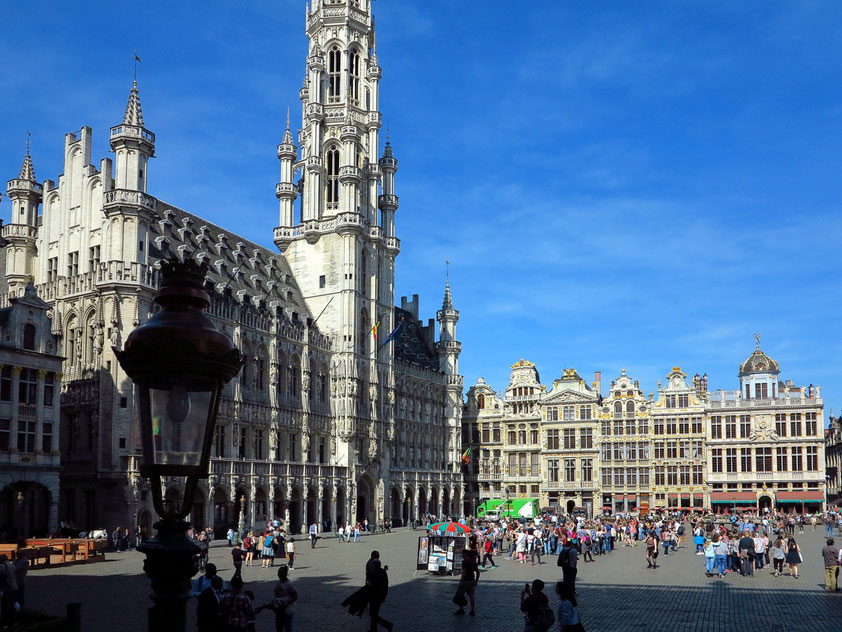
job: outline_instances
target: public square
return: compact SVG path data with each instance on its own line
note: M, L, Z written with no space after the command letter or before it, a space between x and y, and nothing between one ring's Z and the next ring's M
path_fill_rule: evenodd
M820 550L824 543L822 528L797 537L806 561L800 568L800 578L773 577L769 566L748 579L732 574L722 579L705 578L703 558L686 549L660 558L657 570L647 570L642 546L619 549L586 565L580 561L577 582L580 611L586 631L653 630L723 632L738 629L761 629L771 632L808 628L812 632L837 629L842 616L842 593L825 594ZM434 576L422 571L415 573L416 544L422 530L399 529L390 534L364 536L359 543L341 544L332 538L322 539L314 551L302 535L292 579L300 595L293 624L297 632L367 631L369 620L349 616L338 604L363 583L364 567L372 549L380 550L383 562L389 565L390 590L381 614L395 623L397 632L501 631L521 632L524 622L519 610L519 593L525 583L539 577L548 583L548 592L560 575L554 556L538 567L497 559L498 568L484 572L477 588L477 617L455 617L452 601L457 578ZM52 614L63 615L66 602L82 602L82 629L86 632L144 632L150 581L142 574L143 554L131 552L108 554L103 562L33 571L27 579L27 606ZM256 596L256 604L268 602L277 570L258 567L243 568L243 578ZM226 580L234 573L227 543L216 540L210 550L210 557ZM273 614L267 611L258 615L257 631L273 631ZM188 630L195 630L195 599L188 603ZM555 610L559 602L553 593L549 601Z

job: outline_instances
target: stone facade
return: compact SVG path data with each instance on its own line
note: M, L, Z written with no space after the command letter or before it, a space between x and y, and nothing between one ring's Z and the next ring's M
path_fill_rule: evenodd
M469 501L472 508L484 499L512 496L541 498L541 504L569 511L578 506L597 513L603 509L619 512L664 508L690 510L709 506L719 512L735 506L779 509L783 511L819 511L825 504L825 439L821 429L823 409L819 386L796 387L791 381L780 382L778 365L758 347L739 369L740 389L709 393L706 375L695 375L690 382L680 367L674 367L654 393L645 396L638 382L622 371L602 396L600 372L591 387L571 368L547 392L533 363L523 360L513 365L509 388L500 396L482 379L468 390L463 419L463 439L476 456L466 468ZM829 445L839 446L839 432L832 429L827 433ZM838 464L827 471L838 478Z
M78 440L74 435L60 435L59 423L62 358L58 354L59 340L51 331L51 322L47 315L50 306L38 297L33 286L29 284L24 287L22 296L11 299L9 306L0 310L0 486L0 539L7 541L18 537L43 536L56 532L58 524L60 461L60 442Z
M296 148L288 122L278 149L281 177L275 192L280 204L280 222L274 233L276 253L154 196L147 191L156 138L145 126L137 83L133 84L122 122L109 130L114 158L91 164L91 128L66 136L63 171L57 182L36 183L30 166L9 184L19 191L10 223L3 226L9 291L2 301L18 296L31 278L49 307L65 359L61 427L86 440L62 443L62 518L89 528L154 522L148 483L139 476L139 438L132 386L111 351L151 315L160 259L176 256L209 263L210 316L248 358L240 375L224 389L214 442L210 475L193 510L193 523L223 530L281 517L296 532L313 522L413 518L424 512L458 513L463 497L458 457L462 392L456 324L459 318L447 286L436 339L435 321L420 322L417 296L394 307L395 258L400 250L393 219L398 205L393 182L398 163L388 142L379 156L379 79L370 1L313 1L306 18L309 46L302 98L303 121ZM176 503L182 492L179 480L166 481L165 498Z

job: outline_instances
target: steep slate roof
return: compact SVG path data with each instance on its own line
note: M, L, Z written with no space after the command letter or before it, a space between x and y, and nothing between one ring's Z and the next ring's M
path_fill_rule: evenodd
M149 258L154 261L173 255L207 261L209 265L208 281L212 283L217 292L229 292L242 301L245 296L255 305L263 299L268 304L275 301L281 306L298 313L303 320L311 316L286 260L282 255L239 236L193 214L159 200L157 207L158 220L151 225Z
M395 323L404 322L394 341L394 357L396 361L409 363L440 372L439 358L437 354L428 343L421 324L413 317L412 313L397 307L394 308Z

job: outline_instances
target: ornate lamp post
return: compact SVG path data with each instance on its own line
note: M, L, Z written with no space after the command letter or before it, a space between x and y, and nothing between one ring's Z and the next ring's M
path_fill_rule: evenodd
M199 479L207 478L210 453L221 390L238 372L242 364L241 354L228 337L218 331L204 312L210 304L209 295L202 289L208 266L172 259L161 264L161 286L154 300L163 308L128 336L123 352L113 347L117 360L136 385L142 448L141 475L150 479L154 506L161 519L154 526L158 534L137 548L146 554L144 569L152 584L154 606L149 611L148 628L157 632L184 632L186 624L186 601L189 596L190 580L197 571L195 554L201 549L185 535L189 525L183 520L191 511ZM163 477L179 477L186 481L182 506L165 506L162 494Z

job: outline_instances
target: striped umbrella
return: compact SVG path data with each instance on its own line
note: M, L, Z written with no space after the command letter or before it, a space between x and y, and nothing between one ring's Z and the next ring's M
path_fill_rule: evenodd
M469 533L471 530L469 526L458 522L441 522L428 525L428 530L442 533L446 532L453 533Z

